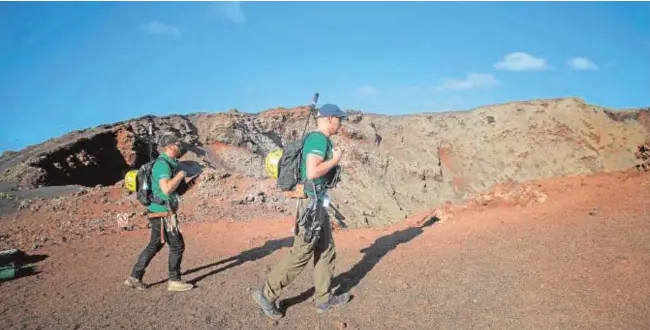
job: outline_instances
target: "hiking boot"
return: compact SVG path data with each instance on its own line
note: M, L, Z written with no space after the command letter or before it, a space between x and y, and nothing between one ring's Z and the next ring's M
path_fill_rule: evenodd
M334 296L334 295L330 296L330 297L327 302L315 305L318 313L323 313L327 311L331 308L333 308L345 305L350 299L349 293L345 293L338 295Z
M177 291L175 292L187 291L193 289L194 287L193 285L180 280L176 281L170 281L172 280L168 281L168 291Z
M127 286L131 288L135 288L139 290L143 290L147 289L147 287L142 281L131 276L130 275L124 283Z
M274 320L278 320L283 317L282 313L277 310L274 303L267 300L263 293L262 289L257 289L253 291L252 296L254 300L259 306L262 310L266 316Z

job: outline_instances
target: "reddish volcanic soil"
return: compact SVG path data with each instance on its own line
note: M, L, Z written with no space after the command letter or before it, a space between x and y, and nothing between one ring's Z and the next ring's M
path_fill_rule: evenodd
M168 249L164 248L149 267L144 281L154 285L146 291L131 290L122 284L138 254L148 241L148 231L144 229L128 232L99 234L27 252L48 256L38 264L41 273L3 283L0 317L3 328L20 329L329 329L556 329L649 329L650 322L650 174L622 172L529 182L523 185L535 188L536 199L502 198L504 189L517 192L517 187L495 188L494 192L463 206L453 205L431 212L443 220L425 222L429 217L422 212L393 227L335 231L338 261L336 282L351 288L353 299L346 307L321 315L316 313L310 300L313 268L310 264L282 296L287 315L277 323L267 319L250 298L250 288L260 285L271 267L286 254L291 243L290 217L244 221L184 224L186 247L183 264L184 279L195 282L198 287L191 292L169 293L165 284Z

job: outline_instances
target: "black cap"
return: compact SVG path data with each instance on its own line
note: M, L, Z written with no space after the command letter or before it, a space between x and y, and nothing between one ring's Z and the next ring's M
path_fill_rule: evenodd
M160 137L159 142L159 146L161 147L165 147L170 145L177 144L181 142L181 139L176 135L172 132L166 132Z

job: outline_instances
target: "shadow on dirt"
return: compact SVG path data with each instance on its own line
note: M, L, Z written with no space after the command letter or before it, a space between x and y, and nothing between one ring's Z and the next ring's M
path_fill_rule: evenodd
M267 241L264 245L247 250L237 255L209 264L187 270L181 274L184 276L192 274L210 268L217 267L209 272L187 281L189 283L195 284L208 277L214 275L231 268L239 266L249 261L254 261L263 258L280 249L286 247L291 247L293 243L293 237L285 237L287 238ZM167 282L167 279L156 282L150 285L152 287ZM224 265L222 268L217 266Z
M40 273L35 265L36 264L48 258L48 255L29 255L20 250L7 250L0 253L0 277L0 283L9 281L38 274Z
M378 264L381 259L400 244L404 244L412 240L424 232L424 228L428 227L439 221L438 217L434 216L418 227L413 227L398 231L388 235L378 238L373 244L359 252L364 253L364 257L348 271L339 275L332 280L332 287L339 287L335 290L335 294L347 293L354 287ZM280 306L283 312L292 306L303 302L311 298L315 292L313 287L297 296L282 300Z

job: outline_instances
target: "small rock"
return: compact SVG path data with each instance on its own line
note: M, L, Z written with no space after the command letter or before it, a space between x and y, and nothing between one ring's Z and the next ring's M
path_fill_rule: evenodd
M339 330L348 328L347 327L347 323L345 322L337 322L336 324L336 328Z
M22 210L28 208L32 202L28 199L21 201L19 205L19 210Z
M375 216L374 212L368 211L363 210L361 213L362 216L370 217L374 217Z
M597 214L598 210L597 209L593 209L587 213L591 216L595 216Z

